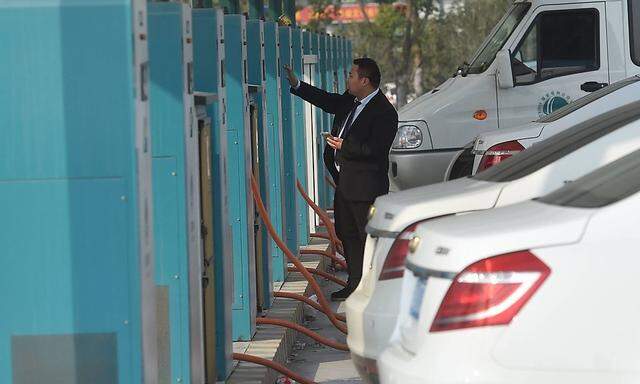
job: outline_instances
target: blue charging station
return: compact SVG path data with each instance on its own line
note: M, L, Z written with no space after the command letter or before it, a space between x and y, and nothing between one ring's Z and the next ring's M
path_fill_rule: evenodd
M0 324L0 383L50 382L53 377L59 382L102 383L157 383L155 284L154 280L153 213L151 190L151 143L148 113L148 89L146 1L103 2L53 1L25 2L12 1L0 3L0 81L3 89L0 93L0 149L3 159L0 163L0 200L4 209L0 218L0 246L4 263L0 271L0 286L3 291L3 315Z
M322 179L319 190L319 206L325 209L329 208L333 197L330 186L326 180L326 177L331 177L324 166L323 153L325 142L322 136L319 141L318 150L318 180ZM327 81L327 34L318 34L317 38L318 66L317 64L319 88L328 90ZM330 115L321 110L318 113L320 132L331 132L331 126Z
M285 231L284 188L283 172L284 164L282 154L283 148L282 127L281 86L281 70L278 26L277 22L264 22L265 65L265 84L266 120L269 146L267 147L270 181L271 185L268 204L271 221L283 239ZM285 278L287 265L283 251L271 240L270 247L272 262L272 278L274 282L283 282Z
M290 87L286 74L281 77L281 99L282 121L282 146L284 193L285 241L288 248L294 252L298 251L298 214L297 216L299 202L295 184L296 171L295 116L294 97L290 92ZM278 27L280 42L280 59L281 65L287 64L294 69L294 59L292 53L292 28L288 27Z
M226 380L231 371L232 361L232 337L233 265L233 249L227 191L227 181L229 177L227 163L227 100L226 96L224 15L221 9L207 9L193 9L194 80L196 95L196 100L205 101L197 105L201 143L200 148L201 164L208 162L206 177L201 177L202 205L202 215L206 233L204 237L205 276L207 280L204 290L206 377L209 382Z
M326 190L325 169L323 161L323 153L325 142L321 134L324 130L323 117L323 112L321 108L311 106L310 113L305 116L309 119L306 124L313 130L306 132L313 136L307 139L310 141L311 145L307 147L308 153L307 154L309 169L314 172L308 179L313 183L313 188L308 189L310 194L320 206L324 206ZM312 72L309 77L313 79L314 85L319 88L324 89L322 82L320 57L319 46L319 35L315 33L304 31L303 33L305 53L305 70ZM316 220L310 220L311 230L315 232L315 226L320 223ZM315 218L315 214L310 211L310 218Z
M154 222L156 261L155 273L158 325L158 374L160 382L191 382L192 374L198 383L204 375L202 284L203 263L201 252L199 157L198 130L195 119L193 76L192 15L190 5L170 2L150 2L148 6L151 115L153 170Z
M254 206L251 194L250 179L252 170L250 116L250 104L247 80L248 76L246 21L244 15L225 15L225 46L227 106L226 110L227 126L228 169L227 192L232 230L234 287L233 292L232 321L233 341L250 340L255 331L256 301L255 251L254 230Z
M264 21L256 19L246 21L247 35L247 51L248 81L249 89L252 172L258 182L262 201L271 202L271 195L278 192L273 190L271 173L272 167L269 161L269 147L270 147L268 126L266 114L267 107L266 100L266 75L264 25ZM272 276L271 243L268 233L256 211L254 217L254 227L256 267L256 281L257 303L258 309L262 310L270 307L273 300L273 283Z
M294 141L295 155L295 179L292 181L298 203L297 216L297 230L298 246L303 246L309 244L309 220L308 207L302 196L298 192L295 186L296 179L300 181L305 190L308 190L307 171L306 141L307 129L305 122L304 101L298 97L294 97L293 110L293 114L292 133L295 137ZM293 69L300 76L304 76L303 53L303 43L302 30L299 28L291 28L291 37Z

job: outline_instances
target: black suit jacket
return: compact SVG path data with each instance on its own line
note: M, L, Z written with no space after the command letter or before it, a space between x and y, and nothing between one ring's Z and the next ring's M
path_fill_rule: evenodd
M338 151L334 159L334 149L326 144L324 150L324 161L338 188L346 200L357 201L373 201L377 197L388 193L389 188L388 169L389 165L388 154L396 134L398 122L398 115L396 110L381 91L371 99L353 122L349 131L344 138L342 149ZM355 98L346 92L342 94L330 93L302 82L297 90L291 88L291 92L327 112L335 115L331 132L333 136L338 136L353 105ZM336 169L334 161L340 166L340 172Z

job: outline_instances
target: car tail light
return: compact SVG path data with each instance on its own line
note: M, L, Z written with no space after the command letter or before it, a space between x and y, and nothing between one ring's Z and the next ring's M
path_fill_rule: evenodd
M501 162L515 154L519 153L525 149L518 141L510 141L508 142L500 143L493 146L488 149L484 154L481 160L478 168L478 172L482 171L495 165Z
M421 222L416 222L405 229L397 236L388 253L379 276L379 281L393 279L402 277L404 273L405 260L409 251L409 244L414 234L416 227Z
M431 327L430 332L434 332L465 328L509 324L550 274L550 270L545 264L529 251L519 251L484 259L469 266L456 276L442 302Z

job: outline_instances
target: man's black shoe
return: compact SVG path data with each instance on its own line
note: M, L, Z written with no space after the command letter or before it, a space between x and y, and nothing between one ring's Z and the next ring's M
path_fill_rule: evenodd
M335 302L339 301L343 301L347 299L349 296L354 290L354 289L348 286L344 288L331 294L331 300Z

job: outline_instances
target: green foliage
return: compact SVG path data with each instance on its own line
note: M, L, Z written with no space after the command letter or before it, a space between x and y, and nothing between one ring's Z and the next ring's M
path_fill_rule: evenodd
M447 13L439 12L441 2L432 0L407 0L401 4L381 4L377 18L373 22L347 25L341 32L354 42L354 56L367 56L376 60L380 65L383 77L382 83L394 83L397 87L399 106L425 91L438 85L451 76L462 63L471 59L472 55L511 3L511 0L455 0Z

